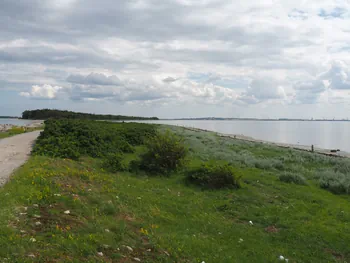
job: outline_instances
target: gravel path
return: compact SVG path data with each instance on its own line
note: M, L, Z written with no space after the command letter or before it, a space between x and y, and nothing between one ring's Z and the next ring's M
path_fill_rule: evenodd
M25 163L28 158L32 148L33 143L39 135L41 131L33 131L35 132L26 133L11 137L0 140L0 187L6 183L13 171Z

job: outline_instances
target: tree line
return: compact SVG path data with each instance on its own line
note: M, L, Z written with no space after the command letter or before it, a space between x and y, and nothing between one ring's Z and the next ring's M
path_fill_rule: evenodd
M142 117L134 116L112 115L95 114L76 112L64 110L48 109L39 109L35 110L27 110L22 113L22 119L40 120L55 119L77 119L100 120L158 120L158 117Z

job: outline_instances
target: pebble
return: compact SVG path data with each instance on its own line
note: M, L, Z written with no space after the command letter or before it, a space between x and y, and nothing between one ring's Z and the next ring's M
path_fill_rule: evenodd
M133 250L130 246L126 246L127 249L132 252Z

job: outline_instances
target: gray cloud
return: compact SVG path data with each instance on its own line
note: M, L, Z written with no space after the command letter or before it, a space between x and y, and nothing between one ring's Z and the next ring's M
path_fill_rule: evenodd
M122 85L122 83L118 77L113 75L108 77L103 74L96 73L92 73L87 76L85 76L78 74L74 75L70 75L67 79L68 82L78 84L101 85L113 85L117 86Z
M322 1L317 9L306 2L302 9L297 3L283 0L280 5L264 1L246 1L210 0L206 1L182 0L67 0L1 0L0 23L7 26L0 27L0 81L2 90L16 91L25 98L79 101L108 100L116 104L128 102L153 103L187 103L191 105L233 105L262 104L267 105L271 102L320 103L319 97L327 101L327 96L341 97L341 93L350 89L350 70L346 63L333 61L340 58L349 63L350 58L345 51L349 40L346 30L350 24L346 17L346 7L340 3L335 7L331 0ZM330 16L343 18L340 25L338 19L323 19ZM198 72L199 78L191 77L189 72Z

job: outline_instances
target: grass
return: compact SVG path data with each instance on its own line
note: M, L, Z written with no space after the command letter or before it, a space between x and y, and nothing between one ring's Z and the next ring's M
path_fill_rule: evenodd
M0 132L0 139L1 139L17 135L21 134L38 130L42 130L44 128L42 127L28 128L16 127L12 127L12 128L5 132Z
M84 157L77 161L41 156L33 156L0 191L1 202L0 213L0 261L15 262L137 262L135 257L144 262L218 262L222 263L243 262L281 262L277 259L281 254L291 262L350 262L350 227L350 196L345 194L337 195L320 187L318 172L324 169L337 169L338 172L348 165L348 160L339 159L220 137L212 133L194 132L173 126L172 131L183 136L190 149L189 161L191 165L215 158L231 163L236 174L243 176L242 188L238 189L206 190L187 184L182 170L167 177L157 177L125 172L111 173L102 169L102 160ZM279 176L293 169L305 178L307 185L288 184L280 181ZM125 154L126 162L134 159L142 150L141 145L136 152ZM279 166L267 165L257 169L256 163L262 160L273 163L279 162ZM160 125L161 130L168 128Z

